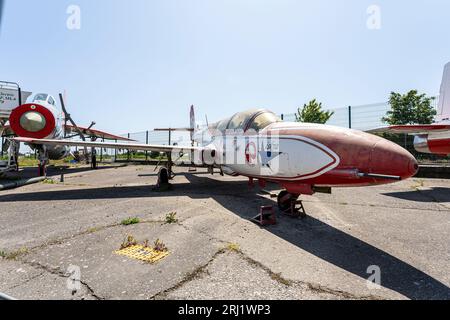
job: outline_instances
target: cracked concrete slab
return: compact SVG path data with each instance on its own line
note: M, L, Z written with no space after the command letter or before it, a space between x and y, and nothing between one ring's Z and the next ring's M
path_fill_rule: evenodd
M279 215L277 226L261 228L249 221L262 205L274 205L274 199L248 187L245 179L207 175L202 171L192 174L180 169L171 193L153 193L150 186L157 181L152 168L141 165L90 171L78 169L66 174L65 184L36 184L19 189L0 192L0 251L10 254L26 246L28 253L17 254L16 260L0 259L0 291L22 299L220 299L444 299L450 299L449 256L450 212L450 180L414 179L386 186L363 188L335 189L332 195L318 195L303 198L309 217L302 221ZM114 254L127 234L131 234L140 241L162 239L172 253L160 262L151 265ZM68 266L78 266L81 272L81 289L75 293L67 288ZM368 270L370 266L380 266L382 287L376 290L367 286ZM141 224L124 227L119 222L130 217L139 217ZM165 215L175 211L179 220L176 224L164 224ZM240 251L224 250L230 243ZM60 178L56 171L54 179Z
M200 299L209 300L213 299L250 300L275 300L338 299L339 295L311 289L308 285L300 283L291 283L287 280L283 279L279 279L276 275L272 275L258 265L250 262L241 256L241 254L231 251L226 251L220 255L213 261L193 279L180 287L169 291L157 297L159 299L178 299L185 300Z

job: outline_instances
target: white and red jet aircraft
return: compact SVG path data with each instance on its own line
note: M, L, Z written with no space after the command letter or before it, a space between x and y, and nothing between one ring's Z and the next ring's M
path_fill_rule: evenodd
M368 131L371 133L385 133L385 132L401 134L410 134L415 136L414 142L414 146L417 151L423 153L442 155L446 156L450 154L450 62L445 67L440 92L438 108L438 114L436 123L429 125L399 125L376 129Z
M172 153L173 159L181 154L191 153L195 164L213 169L218 167L224 174L245 176L252 180L257 178L262 187L267 182L276 182L285 189L278 197L280 208L286 211L301 194L312 195L317 191L332 187L343 187L366 186L389 183L414 176L418 170L418 163L410 153L398 145L377 136L359 131L318 124L292 123L283 122L273 113L267 110L262 109L240 112L231 117L211 125L205 130L195 130L195 122L191 109L191 128L194 132L193 138L198 145L193 147L153 145L129 143L89 142L28 138L15 139L33 145L79 146L151 151Z
M65 135L78 134L78 129L84 135L92 139L100 138L104 139L130 141L129 139L89 128L80 127L76 128L70 125L65 124L65 120L63 112L56 106L56 102L53 96L41 93L35 95L31 103L27 103L17 107L10 113L9 122L4 128L3 135L8 136L13 136L36 139L50 139L58 141L64 139ZM70 153L70 147L63 144L56 145L54 144L30 144L30 147L38 152L40 162L39 169L40 175L45 175L45 168L49 160L59 160L67 157Z

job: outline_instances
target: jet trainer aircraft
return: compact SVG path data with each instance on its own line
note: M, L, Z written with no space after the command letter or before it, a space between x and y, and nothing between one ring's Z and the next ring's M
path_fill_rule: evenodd
M202 130L196 129L193 109L191 109L191 129L194 142L192 146L170 146L129 143L89 142L31 138L14 139L34 146L43 145L113 148L171 153L173 159L187 153L191 153L191 160L195 165L209 168L212 173L215 167L228 175L248 177L252 181L257 178L263 188L267 181L277 183L285 189L278 197L278 202L281 209L286 211L301 194L308 195L335 187L369 186L389 183L414 176L418 170L418 162L409 152L397 145L380 137L359 131L318 124L294 123L282 122L273 112L262 109L245 111L211 125Z
M440 92L437 122L430 125L400 125L370 130L369 133L385 133L385 132L401 134L410 134L415 136L414 142L414 146L417 151L423 153L442 155L446 156L450 154L450 62L445 67Z
M115 140L132 141L129 139L90 128L76 127L66 124L64 113L56 105L56 101L53 96L41 93L35 95L31 103L27 103L19 106L12 110L9 118L9 122L3 129L3 136L15 136L27 138L41 139L45 138L59 141L70 135L81 135L89 137L92 140L99 138L111 140ZM70 147L63 144L30 144L30 147L38 152L38 157L40 162L39 169L40 176L45 175L45 169L49 160L60 160L70 155Z

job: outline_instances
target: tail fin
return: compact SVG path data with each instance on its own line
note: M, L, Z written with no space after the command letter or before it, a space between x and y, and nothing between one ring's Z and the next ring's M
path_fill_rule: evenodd
M440 91L440 95L438 107L438 119L436 120L441 121L450 120L450 62L445 65L444 70L443 78Z
M191 140L195 139L194 138L194 136L196 129L196 125L195 112L194 107L192 104L190 111L190 122L191 136Z

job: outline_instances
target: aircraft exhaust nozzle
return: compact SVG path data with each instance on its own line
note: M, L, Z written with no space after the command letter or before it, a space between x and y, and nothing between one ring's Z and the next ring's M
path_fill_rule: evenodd
M38 104L26 104L18 107L12 111L9 120L11 128L17 136L30 138L41 139L48 137L55 131L56 125L56 120L54 114L47 108Z

